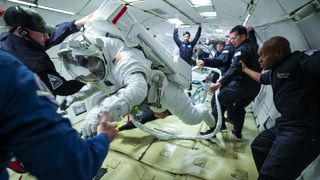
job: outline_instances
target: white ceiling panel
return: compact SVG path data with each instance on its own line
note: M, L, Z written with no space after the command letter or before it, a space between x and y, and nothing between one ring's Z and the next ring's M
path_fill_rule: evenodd
M38 0L38 4L62 10L74 12L78 12L84 7L86 3L90 2L90 0L75 0L77 1L71 0L63 0L59 1L53 0Z
M279 6L278 2L274 0L270 0L264 1L265 0L260 0L257 5L255 9L248 22L248 24L252 25L253 26L259 26L263 24L275 22L282 18L286 17L287 13Z
M299 27L302 32L304 36L307 40L309 42L310 48L316 49L320 49L320 40L319 36L320 22L320 13L318 13L314 15L304 19L301 21L297 22L297 26Z
M312 1L313 0L277 0L281 6L288 14L296 10L306 4Z
M257 29L257 31L259 38L263 41L273 36L282 36L286 38L290 41L292 51L293 50L305 50L310 48L308 43L303 35L300 30L294 22L292 20L281 23L274 24L263 30Z
M221 23L220 25L228 27L228 29L230 29L235 26L243 23L246 17L246 10L247 4L245 1L225 0L214 0L213 3L217 13L218 18L221 19Z

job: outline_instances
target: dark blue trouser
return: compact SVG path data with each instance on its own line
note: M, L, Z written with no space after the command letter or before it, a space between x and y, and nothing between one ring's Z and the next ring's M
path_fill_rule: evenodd
M234 125L234 130L235 130L237 134L241 134L244 122L245 116L245 107L249 105L251 101L253 101L259 92L260 88L260 86L258 83L254 83L245 81L235 81L235 80L230 82L227 86L221 88L218 98L220 104L226 107L228 111L230 110L231 117L228 117L233 121ZM213 99L211 102L212 110L212 114L216 119L217 117L217 113L216 104L213 95Z
M319 132L312 131L304 129L299 129L293 126L290 131L278 128L274 128L266 130L259 134L252 143L251 146L253 156L257 169L259 173L259 180L271 180L275 179L284 180L292 180L296 179L307 166L319 155L320 151L320 138Z
M146 124L144 123L151 121L158 119L159 118L155 117L154 112L150 109L148 109L144 111L143 114L141 121L142 124ZM132 121L131 121L126 124L120 127L119 130L120 131L124 130L128 130L136 128L134 124L133 125Z

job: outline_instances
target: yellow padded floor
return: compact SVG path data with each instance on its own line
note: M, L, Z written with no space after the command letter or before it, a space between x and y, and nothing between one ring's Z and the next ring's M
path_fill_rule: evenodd
M129 130L121 132L112 143L107 157L102 167L101 179L109 180L138 180L142 179L149 180L169 180L186 179L191 180L196 179L241 180L252 180L257 179L257 172L251 154L250 145L254 138L257 134L257 130L251 113L247 113L243 133L243 138L242 142L235 141L231 133L232 124L227 123L228 132L218 132L217 137L209 140L198 141L186 140L171 140L167 141L155 139L152 135L145 133L138 129ZM200 131L204 131L207 127L202 123L198 125L192 126L187 125L174 116L170 116L166 118L147 123L147 126L154 127L170 132L181 134L194 135L198 135ZM10 179L14 180L19 179L20 175L11 172ZM34 179L31 175L25 175L20 179L30 180ZM78 129L80 122L73 126Z

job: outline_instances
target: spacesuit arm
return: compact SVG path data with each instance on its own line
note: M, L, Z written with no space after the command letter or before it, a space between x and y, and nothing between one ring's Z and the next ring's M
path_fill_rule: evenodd
M109 113L111 121L120 121L124 115L128 114L131 110L133 106L140 104L146 97L148 88L147 83L142 73L134 73L126 77L124 81L125 87L120 89L117 93L105 99L102 104L102 111L105 111Z
M146 98L148 89L146 81L142 73L134 73L127 76L124 81L125 86L119 90L114 94L104 99L100 107L96 107L89 111L81 127L81 131L84 137L92 136L92 135L96 134L99 121L99 114L103 111L108 113L110 121L120 121L123 117L123 116L127 114L131 111L132 107L139 104Z

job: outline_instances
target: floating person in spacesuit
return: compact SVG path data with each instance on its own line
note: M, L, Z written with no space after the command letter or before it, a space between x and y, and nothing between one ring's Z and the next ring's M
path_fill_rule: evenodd
M118 38L114 37L93 36L82 32L72 35L68 42L63 43L58 54L63 59L63 63L68 72L77 79L84 82L91 82L95 88L100 90L100 96L94 103L95 107L88 113L82 126L81 131L85 137L94 135L98 124L99 114L103 111L108 112L111 121L121 121L125 115L129 114L134 107L140 105L144 105L150 107L154 112L159 113L169 111L183 121L184 123L192 125L197 124L204 120L209 127L215 127L215 120L208 110L206 106L202 104L193 105L186 94L184 93L184 89L177 84L168 80L164 73L158 70L151 70L151 61L146 59L142 51L137 48L130 48L126 46L125 42Z

